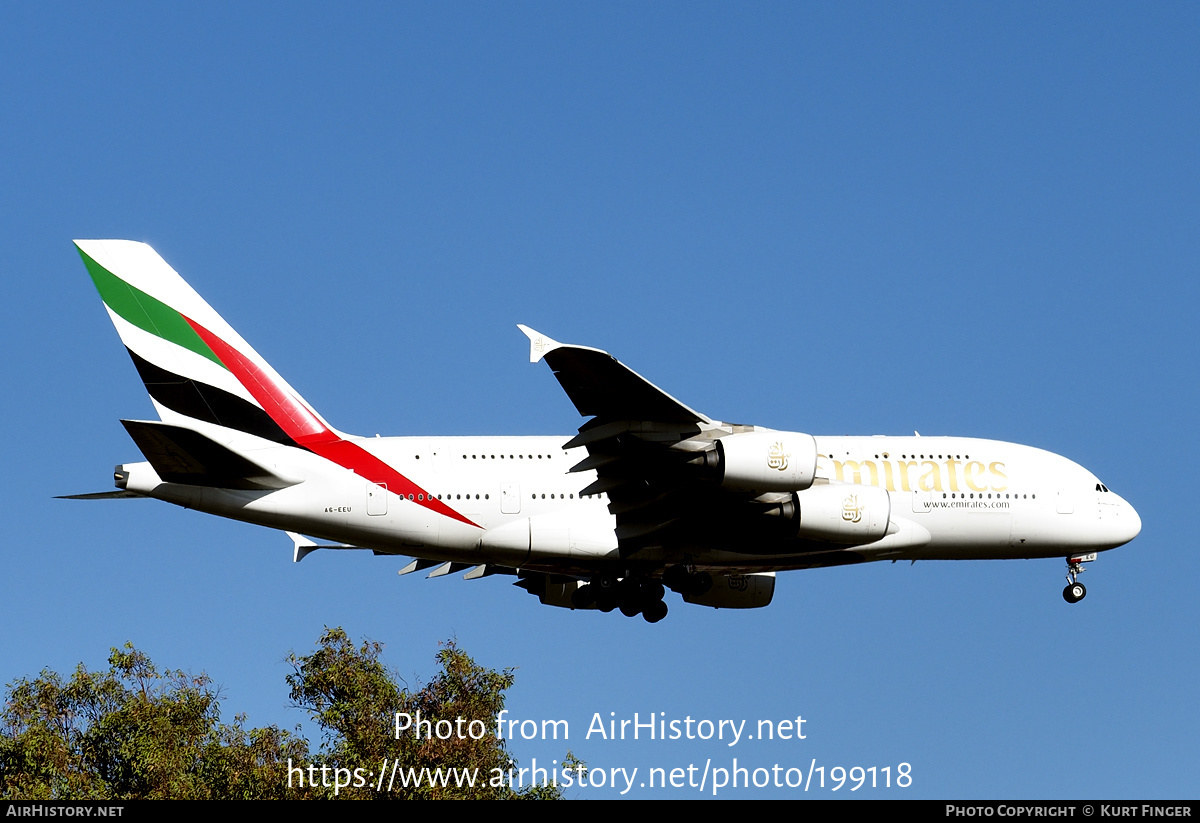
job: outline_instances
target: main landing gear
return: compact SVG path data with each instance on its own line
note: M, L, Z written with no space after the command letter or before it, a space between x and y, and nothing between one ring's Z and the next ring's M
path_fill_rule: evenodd
M610 612L618 608L626 617L634 617L640 613L648 623L657 623L667 615L668 608L663 599L665 587L655 579L619 578L604 575L577 589L572 596L572 604L577 608L588 608L594 606L603 612Z
M1086 587L1077 580L1079 574L1085 571L1083 564L1084 559L1094 559L1094 555L1086 558L1080 557L1067 557L1067 576L1068 584L1063 591L1063 597L1069 603L1077 603L1086 596Z

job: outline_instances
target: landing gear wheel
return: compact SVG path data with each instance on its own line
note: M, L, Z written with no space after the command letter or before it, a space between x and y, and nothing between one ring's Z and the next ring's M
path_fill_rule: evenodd
M620 611L627 617L634 617L641 612L643 606L640 581L626 576L618 586L618 599Z
M1069 603L1077 603L1086 596L1086 589L1084 585L1078 582L1078 577L1085 569L1082 562L1095 559L1095 554L1087 555L1075 555L1067 558L1067 576L1068 584L1063 593L1064 599Z
M607 613L616 609L620 601L620 594L618 588L618 579L610 575L605 575L591 582L588 587L594 592L595 604L600 611Z
M572 607L580 609L588 609L596 605L596 596L595 589L589 584L585 584L572 593L571 597Z
M657 623L665 617L668 611L668 607L661 599L644 608L642 613L645 620L649 623Z
M1086 587L1082 584L1077 582L1069 585L1063 590L1063 597L1069 603L1076 603L1083 599L1086 595Z

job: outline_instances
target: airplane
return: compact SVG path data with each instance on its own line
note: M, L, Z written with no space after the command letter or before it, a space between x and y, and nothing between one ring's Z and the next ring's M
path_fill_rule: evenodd
M287 532L296 563L315 550L359 549L412 559L399 574L432 568L428 578L464 571L468 580L502 573L547 605L640 615L652 624L667 616L667 588L689 603L719 608L761 608L773 601L776 572L888 560L1066 558L1065 601L1075 604L1087 594L1078 576L1097 555L1137 537L1142 524L1134 508L1081 466L1049 451L1012 443L959 437L823 436L722 422L690 408L599 349L562 343L523 325L533 364L544 359L585 421L571 437L359 437L340 432L324 419L147 244L123 240L76 240L78 252L158 412L159 420L121 420L146 461L115 466L115 491L66 496L91 499L146 497Z

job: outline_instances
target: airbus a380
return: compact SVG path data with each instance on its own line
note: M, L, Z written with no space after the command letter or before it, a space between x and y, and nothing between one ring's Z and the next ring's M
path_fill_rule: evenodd
M1090 472L1060 455L1013 443L954 437L824 437L718 421L688 407L599 349L563 344L524 326L533 362L545 360L585 421L574 437L357 437L340 432L323 419L148 244L119 240L80 240L75 244L161 419L121 421L147 461L116 466L116 490L74 498L147 497L288 532L297 562L316 549L368 549L379 555L413 557L400 574L431 568L430 578L465 570L468 580L503 573L547 605L614 610L655 623L666 615L665 589L676 591L687 602L721 608L759 608L772 602L776 572L884 560L1066 558L1068 584L1062 595L1071 604L1084 598L1083 563L1136 537L1142 525L1136 511Z

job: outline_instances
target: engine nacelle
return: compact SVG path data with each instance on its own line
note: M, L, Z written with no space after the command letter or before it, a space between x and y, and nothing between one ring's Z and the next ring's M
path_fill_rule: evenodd
M890 495L886 490L875 486L852 484L826 484L813 487L792 496L796 510L792 517L798 521L797 537L846 545L860 545L876 541L887 534L890 521Z
M772 602L775 586L775 572L726 575L712 575L712 587L702 595L683 595L685 602L717 608L747 609L765 607Z
M752 431L725 436L716 441L715 451L705 454L709 461L715 461L721 484L727 488L748 491L799 491L811 487L815 476L817 460L816 441L812 436L796 432Z

